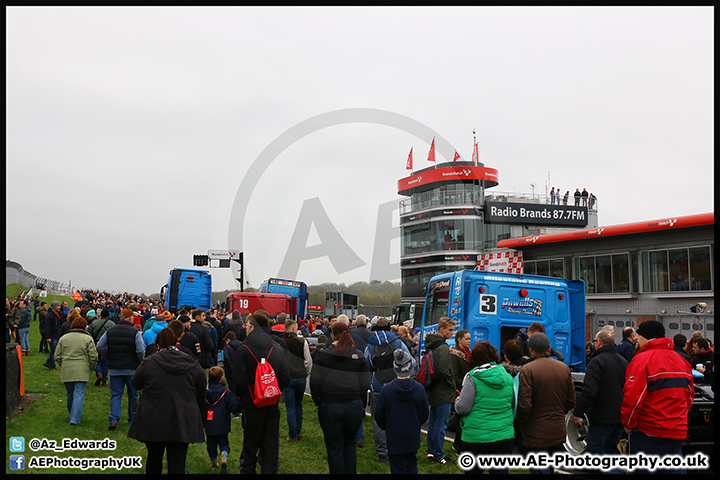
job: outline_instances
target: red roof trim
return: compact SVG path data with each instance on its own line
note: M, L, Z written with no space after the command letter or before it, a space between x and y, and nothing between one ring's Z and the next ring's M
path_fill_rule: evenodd
M604 227L545 235L503 240L497 242L497 248L507 248L520 247L530 244L538 244L560 242L593 238L649 232L656 231L708 225L714 225L714 212L680 217L670 217L662 219Z

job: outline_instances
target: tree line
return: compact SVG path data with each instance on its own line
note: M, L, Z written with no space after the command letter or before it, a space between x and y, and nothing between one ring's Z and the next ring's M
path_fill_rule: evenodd
M323 283L319 285L308 286L309 300L309 304L314 305L325 305L325 293L328 291L342 291L358 295L360 304L365 305L396 305L400 303L401 295L401 286L400 282L395 282L374 280L369 282L360 281L347 285L344 283ZM239 292L239 288L234 290L225 290L212 293L212 301L213 305L225 302L228 294L232 293ZM247 288L244 292L258 292L257 288Z

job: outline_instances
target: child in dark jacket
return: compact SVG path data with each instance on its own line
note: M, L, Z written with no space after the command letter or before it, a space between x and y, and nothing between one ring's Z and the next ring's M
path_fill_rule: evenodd
M221 474L227 474L227 458L230 451L228 435L231 430L231 413L240 412L241 405L235 394L225 387L225 381L224 370L220 367L216 366L209 369L208 376L210 384L206 392L206 398L203 416L203 423L206 434L206 440L207 450L211 460L213 470L217 469L217 456L219 447L221 459Z
M418 474L416 451L420 448L421 436L421 426L428 420L429 412L429 405L425 390L420 383L411 378L415 369L414 360L408 353L400 349L396 349L393 354L393 368L397 377L384 386L379 396L375 411L376 421L379 427L386 431L388 452L391 474Z

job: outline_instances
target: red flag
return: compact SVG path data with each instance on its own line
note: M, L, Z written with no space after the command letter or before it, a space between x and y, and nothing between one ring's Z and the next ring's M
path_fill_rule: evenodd
M455 152L453 162L459 159L460 157L460 156L456 150Z
M413 166L412 165L412 146L411 148L408 159L407 158L406 169L411 170L412 170Z
M473 153L472 158L473 162L477 163L479 159L478 146L477 142L476 144L475 142L473 149Z
M435 154L434 137L431 144L431 146L430 151L428 157L428 161L435 162Z

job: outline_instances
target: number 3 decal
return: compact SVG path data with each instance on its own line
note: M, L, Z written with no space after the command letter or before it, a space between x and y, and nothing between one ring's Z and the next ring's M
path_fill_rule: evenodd
M496 314L497 306L496 308L497 301L497 297L494 295L480 295L480 314Z

